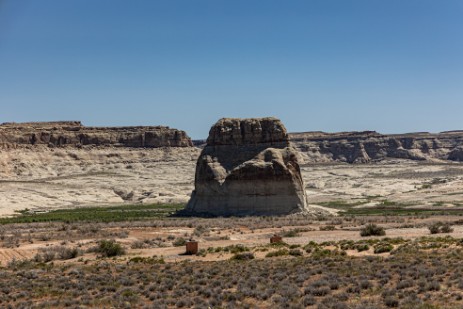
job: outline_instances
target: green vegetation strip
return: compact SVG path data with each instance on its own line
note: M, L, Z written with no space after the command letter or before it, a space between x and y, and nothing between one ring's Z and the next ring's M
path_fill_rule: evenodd
M23 223L60 221L69 223L82 221L91 222L104 222L127 221L131 221L166 217L185 207L183 204L153 204L149 205L129 205L105 207L86 207L67 209L52 210L48 212L40 213L32 213L28 210L21 211L19 215L7 218L0 218L0 224Z

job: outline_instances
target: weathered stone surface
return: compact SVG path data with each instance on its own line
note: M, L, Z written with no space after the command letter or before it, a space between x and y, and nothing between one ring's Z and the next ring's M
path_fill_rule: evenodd
M324 162L335 161L353 163L367 163L373 161L379 161L392 158L415 160L442 160L463 161L462 149L463 145L463 131L458 131L446 132L435 134L427 133L423 132L391 135L385 135L372 131L366 131L364 132L348 132L332 133L316 132L294 133L289 134L289 138L296 148L301 151L307 162Z
M449 152L448 159L449 160L454 161L458 161L463 162L463 147L458 147Z
M211 128L207 142L197 162L195 181L195 189L185 211L196 213L220 216L267 215L281 215L307 211L307 207L304 187L298 163L296 150L290 146L286 129L278 119L272 118L246 119L235 119L225 118L220 120Z
M166 147L188 147L193 146L192 142L185 132L167 127L161 126L112 127L85 127L78 121L69 121L67 122L48 122L26 123L5 123L0 125L0 146L3 148L13 148L23 145L47 145L51 147L58 146L83 146L87 145L100 146L143 147L149 148Z

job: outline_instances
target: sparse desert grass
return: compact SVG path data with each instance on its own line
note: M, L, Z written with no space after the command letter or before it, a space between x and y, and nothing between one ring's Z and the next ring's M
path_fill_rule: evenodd
M107 259L86 265L57 265L17 260L1 270L0 288L2 292L0 307L74 307L84 305L91 308L106 307L129 307L152 308L169 307L176 308L199 307L244 308L266 307L327 308L449 308L461 307L462 302L461 292L463 271L462 250L457 239L446 238L428 238L406 242L389 257L352 257L340 254L321 254L318 258L284 255L276 258L254 259L251 252L237 253L235 259L215 262L184 262L171 264L158 257L133 257L126 264ZM432 241L443 244L450 243L458 247L438 250L419 249L418 244Z
M169 217L113 222L66 222L62 221L6 224L0 226L0 239L4 245L12 244L11 250L33 243L45 246L50 243L36 258L10 260L0 271L0 307L73 307L84 306L92 308L108 307L173 308L236 308L281 307L300 308L450 308L461 306L463 297L462 263L463 241L446 235L422 237L411 239L385 237L363 238L358 237L358 228L370 224L380 224L386 227L421 227L422 233L432 220L445 222L459 230L462 220L457 217L436 219L422 215L409 217L397 216L380 216L327 218L291 217L221 218L181 218ZM195 234L200 241L208 239L216 243L206 249L202 246L199 256L191 256L192 261L173 261L172 256L164 255L162 247L173 249L173 243L180 239L187 239ZM113 248L123 242L128 254L107 258L110 254L97 253L100 257L95 259L95 254L85 251L90 247L98 248L102 239L117 239L106 248ZM342 233L342 229L355 233L357 240L309 241L311 233L321 235ZM300 237L288 239L289 243L268 244L268 237L276 230L296 232ZM265 237L266 243L237 245L235 235L246 240L247 236ZM78 255L74 260L71 254L56 254L67 249L77 249ZM337 225L336 230L319 228ZM139 233L146 228L150 233ZM84 239L90 242L79 243Z

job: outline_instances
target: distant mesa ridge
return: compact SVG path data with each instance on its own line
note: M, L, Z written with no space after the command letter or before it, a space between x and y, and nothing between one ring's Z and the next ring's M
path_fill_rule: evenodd
M328 162L332 161L352 163L365 163L390 159L405 159L421 161L447 160L454 161L463 161L463 131L456 130L438 133L420 132L397 134L381 134L374 131L329 133L321 132L312 132L290 133L289 136L290 140L304 155L305 159L309 162Z
M57 121L54 122L4 123L0 125L0 145L4 148L12 148L25 145L46 145L50 147L64 146L72 146L77 147L89 145L90 146L100 146L139 147L153 148L164 147L192 147L193 144L189 136L183 131L170 128L166 126L137 126L115 127L84 127L80 121Z
M34 122L18 123L10 122L0 124L0 149L39 145L53 147L67 147L100 146L144 148L173 147L204 147L208 144L223 145L246 143L251 144L256 144L264 142L277 143L282 137L272 133L264 132L262 136L258 136L243 125L221 136L223 132L212 132L207 140L193 140L183 131L163 126L88 127L84 126L80 121L51 121L49 122ZM319 131L287 133L291 145L299 150L305 162L333 162L364 163L380 161L387 159L405 159L423 161L446 160L463 162L463 129L438 133L420 132L397 134L382 134L375 131L346 132L328 133ZM242 136L243 131L249 136ZM264 140L269 137L273 140Z

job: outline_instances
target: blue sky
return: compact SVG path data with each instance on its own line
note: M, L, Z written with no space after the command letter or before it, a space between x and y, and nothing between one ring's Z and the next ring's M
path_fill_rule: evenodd
M375 130L385 133L463 129L463 1L459 0L352 0L289 1L217 0L146 0L130 1L108 0L0 0L0 122L15 121L80 120L86 125L166 125L185 130L194 138L206 137L210 126L220 117L248 117L275 116L281 118L290 131L326 131Z

